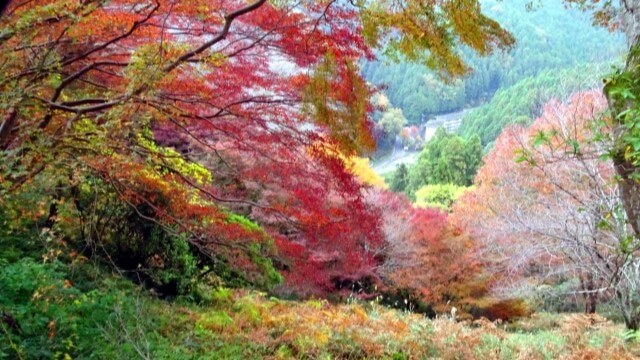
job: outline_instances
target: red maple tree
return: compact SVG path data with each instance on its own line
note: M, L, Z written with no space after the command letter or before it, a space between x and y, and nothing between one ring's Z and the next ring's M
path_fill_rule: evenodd
M378 6L360 2L332 1L271 2L264 0L199 1L94 1L40 0L11 2L0 18L0 49L2 53L0 147L2 154L0 182L7 199L36 187L57 204L83 187L89 177L99 178L144 220L152 221L181 236L215 262L222 262L256 280L272 258L293 284L302 281L321 292L343 281L371 273L380 241L378 215L362 201L361 186L347 170L341 156L370 151L374 146L368 114L370 90L359 74L358 59L372 57L371 47L388 42L390 51L423 61L446 74L459 75L467 70L455 48L456 38L484 54L496 46L508 46L514 40L494 22L480 14L477 1L437 10L443 15L433 18L412 10L419 6L437 9L437 4L409 3L405 9L390 1ZM404 16L414 19L413 26L393 21ZM57 219L58 207L51 205L48 218ZM275 257L272 238L281 250L282 259ZM393 32L402 42L387 41ZM464 21L467 13L474 13L473 21Z

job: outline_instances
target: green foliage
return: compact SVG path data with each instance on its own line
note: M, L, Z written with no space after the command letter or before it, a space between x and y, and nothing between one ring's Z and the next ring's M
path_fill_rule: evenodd
M12 223L13 215L7 213L8 209L0 206L0 261L8 263L13 263L18 261L27 254L37 253L42 248L42 243L38 241L39 235L32 226L28 231L21 228L19 224Z
M415 204L422 207L438 208L443 210L448 211L455 200L470 189L468 187L458 186L451 184L435 184L433 185L426 185L420 188L415 194L416 199Z
M198 266L200 254L187 242L187 235L173 232L163 228L157 224L140 218L131 212L129 216L125 217L119 232L111 234L109 238L104 240L102 245L110 255L116 266L128 272L132 278L158 290L162 295L173 296L191 292L193 284L201 270Z
M252 281L252 283L259 288L270 289L274 286L282 282L283 278L279 271L274 267L273 262L270 258L264 255L265 251L262 250L267 247L274 247L273 243L264 244L262 243L253 243L249 245L250 252L249 252L251 261L260 269L260 278L256 281Z
M237 271L229 264L236 259L204 253L192 243L192 234L182 231L176 226L166 226L152 220L156 215L154 208L143 204L134 208L120 201L119 197L101 178L75 173L70 176L61 173L61 178L67 180L66 185L56 177L36 177L31 185L22 192L6 198L0 209L0 229L5 234L2 243L16 237L15 246L3 247L0 252L7 258L18 259L21 255L17 252L18 246L34 250L42 247L43 240L33 241L42 237L25 231L34 231L41 227L51 228L46 234L52 244L64 240L66 247L84 258L113 266L133 280L155 290L159 295L169 297L184 296L207 303L211 292L222 285L255 287L269 289L283 280L269 257L275 246L259 225L240 215L227 211L223 213L228 224L237 224L242 230L263 236L264 242L247 242L246 253L255 270L250 273ZM19 217L15 210L28 204L35 214Z
M214 303L219 306L229 305L232 301L232 294L230 290L226 288L222 287L220 287L213 291L211 295L212 295L211 298Z
M397 192L404 192L408 185L409 175L407 165L403 163L403 164L398 165L397 169L392 173L390 180L390 190Z
M228 214L227 212L227 222L241 225L244 228L248 230L257 231L262 231L261 227L259 225L243 216L229 212Z
M207 330L220 331L226 328L234 326L234 320L229 315L226 311L216 311L209 313L199 319L195 324L196 330Z
M446 132L443 128L439 128L420 154L417 162L409 169L409 183L405 191L409 197L415 198L417 190L426 185L449 184L462 187L471 185L476 172L481 163L482 155L482 149L480 145L479 138L475 137L467 141L460 137Z
M0 334L7 341L0 341L0 353L11 358L65 358L88 357L122 359L140 357L139 350L164 353L170 350L167 342L158 335L156 326L147 312L148 298L141 297L129 282L101 273L97 278L90 275L84 265L70 267L58 261L45 263L26 256L17 262L2 266L0 276L3 280L3 290L0 294L0 309L13 319L16 325L12 326L5 322L0 323Z
M385 150L392 149L395 144L396 137L399 135L406 122L402 109L387 106L382 113L378 112L373 114L373 118L378 120L376 122L376 127L380 133L380 136L377 140L378 150Z
M399 134L406 121L406 120L401 109L395 108L390 108L383 113L381 118L378 122L378 125L382 127L383 130L387 136L394 137Z
M624 335L624 339L631 342L638 343L640 342L640 330L628 330Z
M637 65L628 69L617 69L605 79L605 91L613 106L613 112L616 116L616 120L622 125L622 133L618 142L612 150L612 155L621 157L635 166L640 166L640 66ZM640 45L636 45L631 51L629 57L631 63L639 64L640 55ZM640 174L633 174L632 177L636 180L640 180Z
M256 326L260 324L262 320L261 312L257 305L255 305L253 301L250 301L250 299L244 298L236 302L233 305L232 309L237 316L242 318L246 322L253 326Z
M243 216L226 211L226 220L228 223L237 224L245 229L253 232L262 234L264 238L264 242L253 242L248 244L246 248L247 253L251 261L259 271L259 275L254 277L252 274L241 274L223 266L219 268L226 268L220 277L226 280L230 285L237 286L254 286L264 289L270 289L274 286L281 283L283 280L282 276L274 266L272 260L267 255L275 250L275 245L273 241L259 225Z
M211 172L199 163L187 161L182 155L173 149L168 147L158 146L153 139L153 132L148 128L144 128L137 135L137 141L138 145L148 151L150 156L157 158L160 165L156 165L156 170L161 174L166 173L170 170L175 171L193 180L196 184L201 185L207 184L211 182L213 178Z

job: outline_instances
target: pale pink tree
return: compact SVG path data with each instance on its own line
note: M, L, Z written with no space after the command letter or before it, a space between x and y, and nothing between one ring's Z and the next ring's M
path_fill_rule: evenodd
M495 273L502 275L502 292L534 289L551 278L576 278L579 285L575 292L585 299L585 312L595 312L599 298L612 298L622 313L630 328L638 328L638 270L637 241L633 236L621 201L613 163L607 157L607 149L611 148L610 121L602 114L608 103L598 90L575 94L565 103L551 101L544 107L542 116L529 128L515 127L506 129L498 139L476 178L476 189L465 196L455 205L454 216L461 224L473 229L475 237L484 244L483 258L487 259Z

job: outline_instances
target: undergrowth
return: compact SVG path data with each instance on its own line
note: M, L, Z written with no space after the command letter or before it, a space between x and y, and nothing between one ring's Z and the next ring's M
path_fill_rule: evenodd
M196 303L191 298L161 299L153 292L133 283L126 276L81 257L64 255L64 250L49 249L44 255L13 245L29 243L4 236L0 241L0 359L352 359L556 359L631 359L640 354L634 341L625 341L625 328L598 316L537 314L513 324L499 324L484 320L469 322L455 322L446 317L428 319L423 315L390 309L376 303L364 302L336 305L324 300L292 301L277 299L253 290L213 288Z
M373 358L400 359L435 358L454 359L580 359L589 358L630 359L638 354L636 345L623 341L624 328L596 316L572 315L552 315L553 321L539 316L525 320L518 326L505 326L486 321L458 323L446 318L430 320L421 315L401 312L370 303L337 305L322 301L293 302L275 299L254 291L224 289L216 291L209 305L197 305L181 300L170 302L158 299L117 275L95 274L91 288L81 289L68 279L67 268L59 263L43 263L29 258L10 264L5 264L0 274L5 284L0 297L0 307L15 323L2 322L0 356L7 359L60 358L135 359L244 359L259 358L282 359L350 359Z

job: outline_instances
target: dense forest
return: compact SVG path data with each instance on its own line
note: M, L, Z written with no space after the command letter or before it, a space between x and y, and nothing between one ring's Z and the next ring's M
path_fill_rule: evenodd
M530 124L536 117L540 116L544 105L553 99L564 99L581 90L586 90L600 86L598 79L604 78L608 69L605 65L596 63L558 70L546 69L532 77L527 77L508 87L498 90L488 103L477 108L466 114L458 131L463 137L467 138L476 135L480 136L482 143L489 146L507 125L519 124L524 125Z
M0 359L548 359L632 359L640 356L640 30L640 1L569 0L548 2L473 0L422 1L262 0L108 0L104 1L30 0L4 2L0 11ZM447 126L424 128L433 116L470 107L456 132ZM370 158L416 157L387 173L378 173Z

